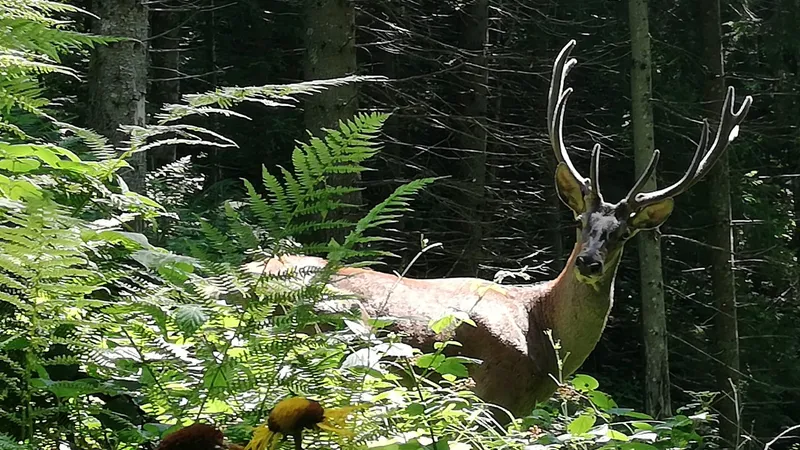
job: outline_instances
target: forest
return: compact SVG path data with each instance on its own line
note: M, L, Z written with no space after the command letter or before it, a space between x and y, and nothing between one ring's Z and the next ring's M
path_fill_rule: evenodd
M467 0L0 0L0 356L0 450L196 450L355 449L386 450L553 449L800 449L800 286L800 1L796 0Z

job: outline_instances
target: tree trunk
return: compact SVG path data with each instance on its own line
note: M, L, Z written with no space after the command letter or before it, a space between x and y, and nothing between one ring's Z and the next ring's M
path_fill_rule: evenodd
M660 236L658 230L639 232L638 239L642 308L642 319L646 364L646 377L645 384L647 413L655 417L667 417L671 415L670 387L667 332L660 241ZM631 35L632 61L631 76L631 91L635 170L637 176L644 171L654 151L654 134L652 105L650 101L652 96L652 64L647 0L629 0L629 16ZM645 186L645 190L656 190L655 172Z
M795 177L791 182L794 204L793 212L795 224L792 245L796 260L794 270L793 289L795 301L800 305L800 177ZM788 45L779 66L785 73L795 74L794 78L779 76L782 81L779 85L778 90L791 90L786 84L800 85L800 43L793 45ZM793 142L800 142L800 130L795 127L797 112L800 107L800 99L790 96L778 100L776 107L781 108L777 111L780 117L789 122L788 128L794 128L794 132L790 132L790 139L794 138ZM783 30L796 30L800 22L800 0L793 0L776 4L775 14L785 17L785 22L780 25ZM800 173L800 160L795 160L793 173ZM785 3L791 14L786 14L781 7Z
M304 75L306 80L329 79L355 74L357 68L355 41L355 11L353 0L304 0L305 34ZM309 97L305 102L305 127L315 135L322 136L321 128L339 128L339 121L351 119L357 113L357 87L354 83L325 90ZM360 176L348 174L334 177L330 181L335 184L352 186L360 181ZM361 193L353 193L342 199L346 204L361 205ZM331 237L341 242L345 233L339 229L325 236L326 240ZM342 212L337 212L336 216L341 217Z
M130 38L131 40L111 43L106 46L98 46L93 50L89 74L89 102L88 125L96 131L108 137L115 146L122 147L128 136L119 130L120 125L133 125L144 126L146 117L145 104L147 85L147 60L148 14L147 9L141 0L93 0L92 12L101 18L94 21L93 32L100 35ZM134 170L122 174L131 191L143 193L146 170L146 155L142 152L133 154L128 161Z
M733 269L733 239L731 221L730 179L727 153L723 153L708 178L709 208L712 222L708 242L711 246L711 274L713 294L717 311L714 323L715 332L714 337L715 355L718 360L716 371L716 383L720 396L715 406L719 412L720 434L724 448L739 448L740 424L736 395L740 384L737 310L735 295L735 281ZM715 120L720 112L725 93L725 80L721 34L720 0L703 0L699 3L703 42L702 60L706 65L704 84L704 102L707 116Z
M462 112L454 145L462 155L460 159L460 177L459 184L462 192L461 203L464 216L465 233L467 238L458 271L458 275L475 276L482 257L482 247L485 198L487 154L488 71L486 53L487 47L489 0L473 0L463 7L458 17L460 28L460 50L464 55L464 69L461 73L463 80L460 104Z
M165 102L174 104L180 102L180 57L179 46L181 38L181 25L182 15L178 10L162 5L157 9L153 9L150 16L151 24L151 38L150 61L151 77L148 101L151 105L151 113L157 113ZM177 157L175 144L152 150L149 155L148 169L153 170L175 161Z

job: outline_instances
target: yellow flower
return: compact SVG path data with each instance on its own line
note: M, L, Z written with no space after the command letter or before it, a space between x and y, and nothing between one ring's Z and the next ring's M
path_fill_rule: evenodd
M350 430L345 428L345 419L354 411L364 408L368 405L361 405L349 406L324 410L318 402L301 397L293 397L280 401L271 411L266 424L259 426L255 431L252 439L244 450L274 450L284 436L293 436L296 450L301 450L302 430L317 428L345 437L352 437L356 435Z

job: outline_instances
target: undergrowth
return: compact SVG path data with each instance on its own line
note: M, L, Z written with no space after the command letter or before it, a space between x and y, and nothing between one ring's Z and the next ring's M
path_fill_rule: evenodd
M228 88L186 97L180 105L166 105L154 126L125 128L131 137L128 147L115 149L93 131L52 120L46 113L36 77L43 72L72 74L57 67L59 52L104 41L58 29L48 13L77 10L55 1L3 3L0 20L15 39L0 39L0 60L9 75L0 82L0 202L0 450L51 448L134 449L156 441L177 428L200 420L222 426L231 442L246 442L277 401L296 394L319 400L325 406L366 403L371 406L355 417L356 438L341 443L321 434L306 434L306 448L374 448L411 450L418 448L686 448L704 442L697 426L706 422L702 404L692 406L698 410L662 422L617 406L588 375L562 381L555 401L504 427L495 420L497 409L480 401L470 390L469 359L444 356L443 350L455 342L440 342L433 353L422 354L385 329L389 323L348 313L318 314L316 304L341 299L327 288L328 277L343 264L365 264L390 254L380 250L381 230L408 211L413 197L435 180L427 178L405 183L355 222L333 212L351 207L342 199L359 188L329 183L330 176L362 172L379 150L378 139L386 114L362 114L296 146L290 168L264 168L261 184L243 183L244 196L200 212L192 204L203 184L184 159L149 175L147 196L128 191L118 174L130 154L167 145L236 146L234 140L180 121L197 114L241 115L230 109L245 100L278 107L290 106L295 94L308 94L342 83L364 81L363 77L279 86ZM246 269L247 264L286 253L324 255L331 263L322 270L267 275ZM21 109L63 132L55 143L32 138L9 115ZM458 318L445 316L429 324L434 330L452 325ZM134 232L129 224L139 217L149 226L144 234ZM331 229L344 231L341 241L322 239Z

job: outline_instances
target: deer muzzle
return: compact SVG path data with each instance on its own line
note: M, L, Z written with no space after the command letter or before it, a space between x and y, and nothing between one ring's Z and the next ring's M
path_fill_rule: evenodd
M576 259L576 267L580 275L589 278L593 278L602 274L603 270L603 261L599 252L587 252L585 251L580 253Z

